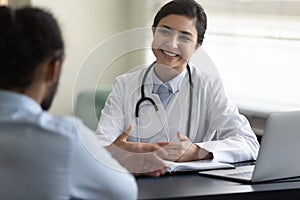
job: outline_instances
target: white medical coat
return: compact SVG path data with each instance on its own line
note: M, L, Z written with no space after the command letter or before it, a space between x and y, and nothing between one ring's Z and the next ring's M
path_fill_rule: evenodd
M199 70L190 63L193 86L193 92L192 96L193 100L190 134L190 140L194 143L212 153L215 161L226 162L235 162L256 159L258 152L259 144L247 120L243 115L239 114L237 107L226 97L220 78L216 76L207 74ZM153 99L160 108L158 114L154 110L154 108L149 101L143 102L140 107L139 125L140 129L139 134L142 142L146 142L153 143L161 141L166 141L166 133L171 141L178 141L175 133L179 130L182 134L186 135L188 123L190 90L189 77L187 72L180 84L179 91L173 96L164 110L157 94L152 93L153 86L151 72L152 74L153 68L146 77L145 86L145 96ZM106 145L114 141L118 135L128 128L131 123L135 126L134 131L127 140L137 141L137 129L135 113L136 104L141 97L141 82L147 68L141 70L119 76L116 80L102 112L96 133L101 141ZM157 118L164 122L164 128L157 122Z

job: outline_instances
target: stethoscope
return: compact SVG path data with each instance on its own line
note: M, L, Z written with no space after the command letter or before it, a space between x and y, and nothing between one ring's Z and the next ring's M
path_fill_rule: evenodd
M139 123L139 113L140 107L143 102L149 101L155 109L156 113L160 112L158 106L152 98L148 97L145 96L144 87L146 79L150 71L153 67L155 64L155 62L148 67L142 79L142 81L140 89L141 93L141 97L136 104L135 112L135 116L137 120L137 136L138 142L140 142L140 138ZM192 109L193 97L192 99L193 89L193 85L192 81L191 72L189 65L187 63L187 70L188 72L190 89L189 94L190 95L189 100L189 112L187 124L188 124L187 129L187 136L189 139L190 133ZM169 143L169 138L167 133L166 136L167 140ZM158 116L160 116L159 113Z

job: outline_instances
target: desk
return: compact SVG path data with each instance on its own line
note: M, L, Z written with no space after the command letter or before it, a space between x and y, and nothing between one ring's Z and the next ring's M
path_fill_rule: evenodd
M253 185L234 182L201 176L196 173L188 173L186 174L180 174L158 177L160 178L144 177L138 177L137 180L139 192L139 199L186 199L199 199L203 200L212 199L216 200L220 199L225 200L229 199L250 200L250 199L257 200L265 200L270 199L274 200L279 199L300 199L300 180L280 182L276 183L253 184Z

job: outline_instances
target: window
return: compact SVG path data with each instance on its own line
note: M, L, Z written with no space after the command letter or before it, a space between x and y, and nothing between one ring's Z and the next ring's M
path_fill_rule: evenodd
M268 113L274 111L295 110L300 109L300 63L299 59L300 51L300 0L228 0L224 1L218 0L205 0L200 2L205 9L208 16L208 28L203 47L215 64L223 80L224 86L228 95L241 109L253 111L261 113Z

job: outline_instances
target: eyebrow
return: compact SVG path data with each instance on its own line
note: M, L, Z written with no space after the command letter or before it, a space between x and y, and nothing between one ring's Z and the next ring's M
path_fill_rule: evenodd
M177 31L185 35L188 35L193 37L193 34L189 32L185 31ZM170 27L166 25L161 25L161 27L172 30L175 30Z

